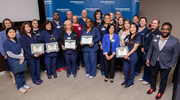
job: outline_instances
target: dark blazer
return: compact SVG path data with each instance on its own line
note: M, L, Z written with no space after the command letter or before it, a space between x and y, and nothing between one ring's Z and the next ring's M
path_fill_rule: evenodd
M76 39L76 45L77 47L74 53L78 53L80 44L80 40L76 31L74 31L70 34L73 34L74 38L75 41ZM65 42L64 37L65 32L62 32L61 37L60 35L59 46L62 50L62 45L66 44L63 42ZM64 49L63 52L65 52Z
M170 35L168 40L167 41L165 45L160 52L159 48L158 43L161 35L157 35L152 39L147 55L147 59L151 60L150 61L150 63L152 67L155 66L155 65L157 61L158 56L159 58L159 62L160 66L162 69L166 69L170 67L174 67L174 65L175 65L179 55L179 40L176 38Z
M151 28L150 30L146 32L142 40L142 47L144 47L144 51L147 52L148 52L148 51L151 41L155 35L161 35L161 33L157 28L155 31L151 32L152 30ZM150 32L150 34L148 36L147 34ZM145 38L146 35L146 41L145 41L144 37Z

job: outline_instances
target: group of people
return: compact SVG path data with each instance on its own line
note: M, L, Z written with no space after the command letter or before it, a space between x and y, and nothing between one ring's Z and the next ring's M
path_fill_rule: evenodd
M128 88L133 86L134 82L135 75L139 75L141 72L141 67L144 66L144 72L143 77L138 80L145 84L151 84L151 89L147 91L147 94L152 94L156 89L156 83L158 71L160 71L161 79L160 88L156 98L160 99L165 89L167 82L168 75L171 69L175 64L179 55L179 40L171 35L172 26L169 22L165 22L162 26L161 31L159 31L160 19L152 19L151 30L147 26L147 18L143 17L139 18L138 14L133 16L133 21L126 19L122 16L120 11L117 11L115 15L113 12L104 15L104 20L102 19L103 13L99 10L95 10L94 17L95 21L87 17L87 11L82 9L82 18L78 19L77 15L73 15L71 11L66 12L67 19L60 21L58 12L53 12L53 21L45 21L44 26L44 30L38 27L38 22L35 18L32 23L24 22L21 27L21 36L19 31L13 28L13 23L9 18L4 19L2 25L5 30L0 33L0 51L4 59L6 70L10 71L14 84L17 84L17 88L21 93L25 93L31 86L26 85L24 78L24 72L16 73L12 71L14 62L19 61L20 66L26 60L29 67L33 83L39 85L43 82L40 77L41 65L43 70L46 70L48 79L57 78L57 72L60 72L62 69L67 71L66 76L70 78L71 71L75 79L77 76L77 68L78 70L81 62L81 66L86 66L86 77L93 79L96 75L97 67L101 67L101 75L105 76L104 80L106 83L109 79L112 84L114 82L115 66L119 66L123 68L123 76L125 79L121 86ZM45 53L33 54L31 52L31 44L36 43L50 43L53 42L57 42L59 46L59 51L55 52L49 52L45 49ZM116 58L116 47L128 47L128 54L120 58ZM81 43L81 35L92 35L93 39L92 44L88 45ZM69 49L65 48L65 40L76 40L75 49Z

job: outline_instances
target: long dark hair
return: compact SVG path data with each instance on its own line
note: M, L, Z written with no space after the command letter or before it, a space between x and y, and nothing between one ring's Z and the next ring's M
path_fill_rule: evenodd
M128 46L129 47L131 47L135 41L138 35L137 33L138 31L138 25L134 23L130 23L132 24L129 26L134 25L136 27L136 31L135 35L131 40L132 33L130 31L130 34L128 38L129 41Z
M8 33L10 30L14 30L16 34L16 30L12 27L10 27L6 29L6 35L8 38L9 39ZM17 41L16 35L14 38L15 41Z

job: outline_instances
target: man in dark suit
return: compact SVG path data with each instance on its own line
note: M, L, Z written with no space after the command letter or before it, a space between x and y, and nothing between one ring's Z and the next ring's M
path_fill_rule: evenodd
M146 60L147 58L146 65L149 66L151 65L151 75L152 73L151 80L151 89L147 91L147 94L152 94L155 90L156 92L156 83L158 72L160 71L161 80L160 85L159 91L157 95L156 94L156 99L160 99L162 96L166 87L167 81L167 80L169 73L176 63L177 60L179 55L179 40L171 35L170 34L172 30L172 25L168 22L167 22L163 24L162 27L161 31L162 35L158 35L154 36L151 42L147 55Z

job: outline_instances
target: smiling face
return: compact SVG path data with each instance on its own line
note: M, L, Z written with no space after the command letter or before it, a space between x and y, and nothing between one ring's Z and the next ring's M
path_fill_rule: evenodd
M65 24L65 29L67 30L71 30L71 24L72 23L68 22L66 23Z
M38 22L37 21L33 21L32 24L33 28L38 28Z
M116 16L117 20L121 15L121 12L119 11L116 12Z
M125 21L124 26L126 30L130 28L130 23L127 21Z
M109 29L109 33L112 34L114 33L114 26L112 24Z
M104 18L105 23L108 24L109 24L111 20L110 21L110 16L106 15Z
M82 10L82 12L81 13L83 18L86 18L87 16L87 11L86 10Z
M123 25L123 18L119 18L118 23L119 21L119 25Z
M77 23L77 18L78 20L77 16L73 16L72 19L72 20L73 23Z
M12 29L10 29L7 34L7 35L9 38L10 39L14 39L16 36L16 32Z
M134 34L137 32L136 27L134 24L131 24L130 27L130 31L133 35Z
M66 15L68 20L71 20L72 16L72 12L71 11L67 11Z
M87 19L85 25L86 23L87 28L90 28L92 24L91 20L89 19Z
M114 14L112 13L110 13L110 19L113 20L114 18Z
M133 19L133 23L138 23L139 20L137 16L134 16Z
M166 38L167 37L169 36L172 30L170 26L168 25L163 25L161 29L162 37Z
M4 23L6 29L10 27L12 27L12 25L10 21L9 20L5 20Z
M60 20L59 19L59 15L56 11L53 15L53 19L56 21Z
M30 33L31 31L31 27L27 24L26 24L24 29L25 29L26 34L27 33Z
M98 20L101 19L101 13L99 11L96 15L96 19Z
M140 21L140 26L143 26L141 27L146 26L147 23L145 19L143 17Z
M157 29L159 26L158 20L153 20L151 25L152 27L152 29Z
M46 24L45 28L46 26L46 30L51 30L52 28L50 23L49 23L47 24Z

